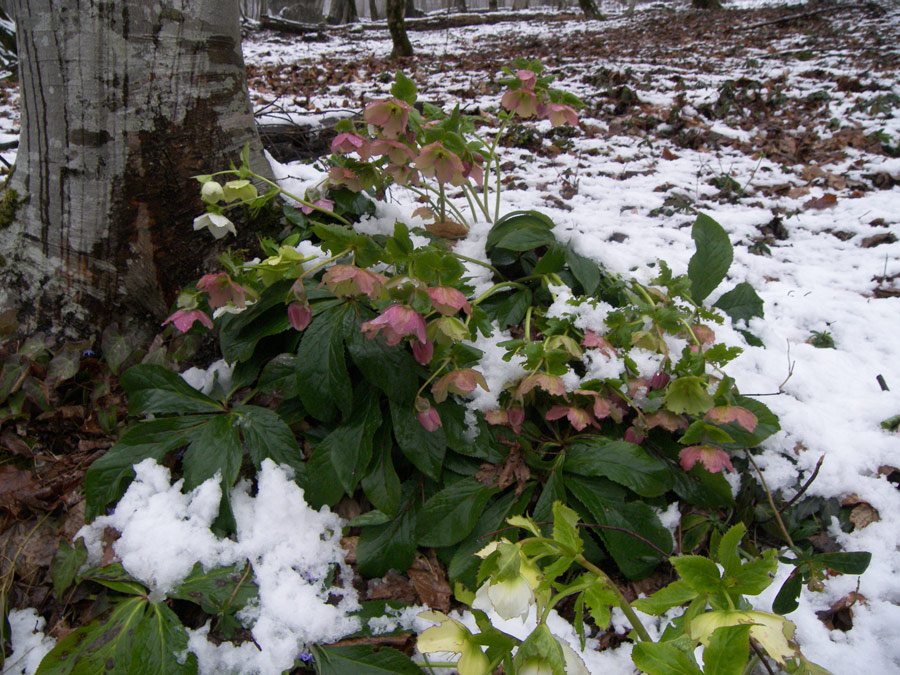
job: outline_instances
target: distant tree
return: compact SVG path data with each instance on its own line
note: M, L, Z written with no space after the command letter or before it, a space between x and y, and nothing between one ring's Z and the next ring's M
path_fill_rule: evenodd
M358 22L358 13L356 7L355 0L332 0L331 6L328 19L328 22L334 24L345 24Z
M376 0L369 0L368 4L369 8L370 18L373 22L378 20L378 10Z
M208 234L193 232L192 221L202 210L194 175L216 171L235 161L246 143L254 169L269 174L254 124L241 49L238 0L196 0L174 4L157 0L15 0L21 100L21 135L15 169L2 199L4 222L0 224L0 310L16 309L23 331L47 330L81 337L96 333L112 320L148 334L164 318L182 285L198 277L211 240Z
M596 19L600 17L600 13L594 0L578 0L579 6L587 19Z
M393 45L391 56L394 58L412 56L413 50L406 31L404 16L405 12L405 4L404 0L387 0L386 5L386 18Z
M714 10L721 9L722 7L720 0L691 0L691 6L696 9L710 10Z

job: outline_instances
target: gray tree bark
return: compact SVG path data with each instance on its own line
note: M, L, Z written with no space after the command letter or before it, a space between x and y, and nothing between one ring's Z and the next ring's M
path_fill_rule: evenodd
M405 9L405 5L404 0L387 0L386 5L386 19L393 46L391 56L393 58L412 56L413 50L407 34L404 17Z
M14 0L20 68L21 133L18 157L4 205L16 194L21 201L11 223L0 223L0 310L17 308L23 331L44 330L80 337L95 334L113 319L146 335L166 314L181 286L197 277L212 240L206 232L193 232L192 219L204 211L193 175L220 170L235 162L244 144L251 146L251 166L260 173L269 174L254 124L241 51L238 0Z

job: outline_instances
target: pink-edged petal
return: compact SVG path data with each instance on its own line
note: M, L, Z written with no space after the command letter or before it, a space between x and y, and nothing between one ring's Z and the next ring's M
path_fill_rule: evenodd
M728 455L723 449L712 446L703 445L699 446L691 446L682 449L679 454L680 464L685 471L689 471L698 461L711 473L717 473L721 472L723 468L727 468L731 473L735 471Z

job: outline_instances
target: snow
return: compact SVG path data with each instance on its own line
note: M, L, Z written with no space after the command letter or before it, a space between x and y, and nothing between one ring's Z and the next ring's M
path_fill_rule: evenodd
M326 507L316 513L303 500L303 490L294 483L290 470L265 460L258 475L256 496L249 495L250 485L244 480L231 490L231 503L237 525L236 540L218 538L209 529L217 514L221 493L218 475L186 494L181 493L182 480L171 483L169 470L148 459L135 466L136 477L111 515L99 517L79 532L88 549L88 564L98 564L103 556L102 539L107 526L122 533L112 546L126 571L151 589L151 599L160 599L183 580L198 561L205 569L250 563L259 592L258 604L242 609L238 618L250 628L255 642L237 646L227 643L216 646L206 639L209 626L190 632L189 650L197 654L201 673L277 674L289 669L307 644L332 642L361 628L359 620L348 615L360 606L354 589L341 587L340 582L352 578L339 542L344 521ZM331 587L327 581L336 567L338 583Z
M882 430L879 422L900 412L900 298L873 298L874 276L900 274L900 242L863 249L860 239L897 230L900 189L870 190L850 199L849 191L814 185L804 197L766 196L760 189L777 184L805 185L800 166L788 167L726 147L705 151L682 149L662 140L649 147L638 137L618 133L574 142L573 153L538 161L525 151L511 150L504 155L518 164L512 174L529 189L505 191L501 211L538 208L555 220L559 237L613 272L646 281L658 274L657 259L666 260L675 274L684 273L694 249L690 236L691 214L653 215L668 194L681 193L725 227L736 250L727 281L708 301L743 281L751 283L765 303L765 319L753 319L748 327L766 346L751 347L728 322L716 328L716 339L745 350L726 370L745 394L759 396L779 417L783 430L768 440L756 460L770 488L788 497L811 476L820 457L825 459L807 495L841 498L856 494L877 510L881 519L847 535L832 523L830 532L846 551L870 550L873 562L865 575L828 577L820 594L803 589L800 608L790 615L805 656L838 674L859 672L861 654L870 673L900 671L900 493L878 469L900 465L900 435ZM306 644L336 640L358 629L358 621L348 615L359 603L354 590L339 591L337 605L328 604L323 580L334 567L347 570L339 544L342 521L328 510L310 511L286 469L265 462L255 496L245 483L231 491L238 531L236 541L218 539L210 530L221 492L214 478L185 495L164 469L149 461L136 466L137 476L115 511L81 530L93 560L99 560L103 527L113 527L122 533L114 548L126 569L161 595L176 585L198 561L206 567L250 561L261 601L243 615L259 645L212 645L205 627L191 633L190 650L198 655L202 673L278 673L289 667ZM824 87L798 74L816 67L856 76L843 53L819 44L815 60L782 66L748 50L739 58L723 58L714 72L704 72L691 63L670 64L665 77L655 74L654 89L636 92L648 105L671 106L678 77L683 77L688 102L681 113L703 125L695 107L714 99L720 83L746 76L761 80L785 73L787 95L803 97ZM276 40L246 42L245 59L255 65L351 60L362 55L384 60L390 51L386 31L367 31L362 35L337 36L325 45ZM10 613L14 650L3 673L28 673L53 640L42 636L43 622L33 610ZM409 34L417 52L454 56L511 30L506 25ZM471 406L482 411L495 405L501 384L522 370L519 364L503 361L495 343L510 336L499 334L475 344L486 352L485 376L492 392L477 390ZM346 99L356 102L385 96L388 85L359 76L341 86L321 86L311 98L310 110L338 110ZM883 131L897 144L900 120L852 110L855 95L828 89L832 114L847 123L851 117L866 131ZM396 220L421 226L414 199L398 190L362 227L362 231L390 233ZM820 167L847 179L881 171L897 176L900 160L848 150L848 160ZM583 655L591 673L631 674L630 645ZM854 607L852 631L828 630L816 614L853 591L863 598ZM790 237L770 245L771 257L750 254L746 245L771 218L779 207ZM322 178L309 164L273 165L276 176L298 197ZM428 74L427 97L435 100L457 87L478 89L478 75L456 72ZM563 292L552 311L577 315L580 328L600 327L608 306L567 305ZM723 175L734 177L748 195L719 204L707 179ZM569 62L555 68L559 87L589 94L580 78L589 67ZM481 260L489 224L476 221L457 252ZM519 36L554 34L571 40L569 24L516 23ZM544 197L559 194L564 169L576 170L578 190L562 210ZM585 378L617 376L622 364L594 354ZM723 137L746 140L757 134L719 121L705 125ZM753 603L765 611L792 567L782 565L772 586ZM415 609L376 621L381 630L416 624ZM658 70L624 55L607 66L650 74ZM550 629L577 649L573 628L554 614ZM655 373L658 355L630 352L646 378ZM831 209L802 209L805 201L837 192L839 202ZM488 271L467 263L477 295L490 287ZM813 331L830 331L837 346L820 350L807 343ZM205 390L212 386L212 371L183 374L193 386ZM497 627L523 637L534 623L497 620ZM773 43L771 53L799 49L798 40ZM900 10L890 5L882 22L900 23ZM608 120L583 118L583 124L609 130ZM871 76L897 93L896 78ZM760 6L757 0L732 0L730 7ZM586 22L578 30L595 31L610 23ZM829 234L837 229L854 235L846 241ZM494 108L497 101L486 96L475 103ZM881 375L891 389L883 392L875 378ZM670 508L664 517L671 528L676 514ZM454 616L474 628L471 615ZM311 111L289 111L308 121ZM667 193L655 190L666 183L676 186ZM678 158L662 159L664 147ZM880 217L888 226L871 225Z

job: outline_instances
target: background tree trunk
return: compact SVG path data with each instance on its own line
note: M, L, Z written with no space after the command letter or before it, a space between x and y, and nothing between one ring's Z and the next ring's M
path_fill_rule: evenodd
M332 0L331 8L329 13L328 22L332 24L341 24L354 23L358 21L358 13L356 7L355 0Z
M579 6L587 19L596 19L601 15L594 0L578 0Z
M23 331L48 330L74 337L94 334L113 319L145 335L163 319L181 286L197 277L212 241L208 233L192 231L192 219L203 211L194 175L220 170L235 162L244 144L251 146L251 165L262 174L270 173L254 126L240 44L238 0L120 0L112 3L83 0L15 0L21 96L21 134L17 161L6 200L15 192L21 200L12 223L0 229L0 250L6 258L0 264L0 309L17 308Z
M389 30L393 43L392 58L412 56L413 50L407 34L404 20L405 4L404 0L387 0L386 5L386 18Z
M369 8L370 18L371 21L378 21L378 12L376 0L369 0L368 4Z
M691 0L691 6L696 9L713 10L721 9L722 6L719 0Z

